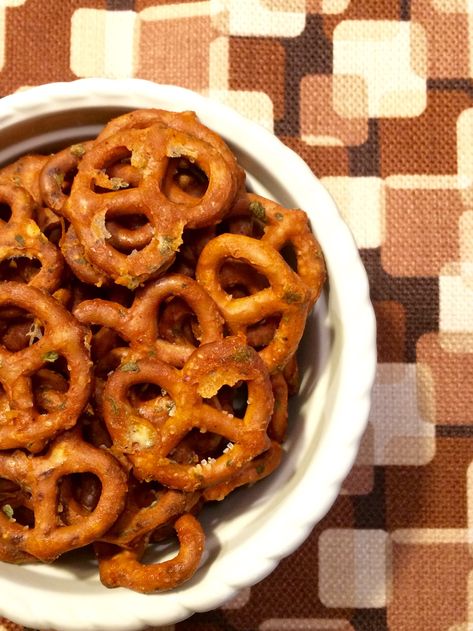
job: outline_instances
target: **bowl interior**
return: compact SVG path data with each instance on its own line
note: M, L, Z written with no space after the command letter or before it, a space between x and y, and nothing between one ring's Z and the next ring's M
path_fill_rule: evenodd
M283 462L275 473L251 487L237 490L222 502L206 506L201 515L207 539L206 551L201 566L192 579L175 591L148 597L124 589L108 590L99 582L96 564L91 554L81 550L65 555L51 566L0 564L0 590L9 585L21 586L22 600L54 596L58 612L55 618L45 618L44 626L57 626L67 630L85 628L81 612L87 597L89 605L97 604L98 609L114 613L102 616L97 628L132 629L148 624L170 624L200 609L207 610L217 606L248 582L245 569L238 566L238 558L249 560L248 551L255 547L255 563L259 562L258 547L264 547L267 561L251 569L251 584L272 570L277 561L295 548L309 532L316 518L322 516L336 496L332 487L325 500L323 489L320 497L312 497L317 509L305 511L309 516L300 526L304 534L293 535L283 527L291 528L292 511L297 510L302 485L316 493L317 484L323 483L324 455L322 446L332 430L331 425L335 407L340 405L340 387L346 368L346 339L337 284L327 287L310 315L298 354L302 379L300 394L290 402L290 418ZM0 137L0 167L27 153L51 153L69 144L95 137L105 123L113 117L136 108L138 104L130 101L130 105L105 105L59 108L33 115L33 110L3 128ZM288 207L302 207L308 212L316 236L318 218L311 207L303 207L307 194L300 196L291 177L281 178L281 169L275 170L268 151L256 152L247 134L230 133L227 138L225 132L212 126L227 140L247 174L249 188ZM13 605L2 613L30 626L34 624L28 613ZM132 614L153 598L153 613L141 618ZM356 445L340 456L346 460L341 466L347 471L356 450ZM374 324L367 317L367 347L373 347ZM165 100L153 106L179 110L183 107L171 107ZM362 428L361 423L351 442L357 442ZM374 353L365 363L373 365ZM63 614L67 608L78 616ZM201 115L202 121L212 127L211 122ZM330 255L327 260L330 278ZM310 492L305 501L311 503ZM223 582L229 589L220 588Z

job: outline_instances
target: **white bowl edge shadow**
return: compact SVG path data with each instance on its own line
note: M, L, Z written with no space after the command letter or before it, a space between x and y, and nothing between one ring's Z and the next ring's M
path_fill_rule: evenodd
M133 630L149 625L168 625L189 617L193 612L214 609L236 594L239 589L256 583L273 570L279 561L299 546L335 500L343 480L351 468L367 420L376 363L375 320L369 297L368 281L353 239L331 198L304 161L269 132L220 103L180 87L158 85L142 80L85 79L63 84L41 86L0 100L0 122L3 130L29 117L40 119L61 111L100 107L132 110L141 107L196 111L202 121L228 140L248 174L249 184L256 192L272 197L284 205L303 208L309 215L313 228L322 245L328 269L329 287L312 312L299 354L304 373L300 397L292 402L286 457L278 472L250 488L239 490L222 503L205 509L202 518L207 538L207 550L203 564L191 580L175 591L148 596L122 589L108 590L99 583L95 563L74 552L50 566L26 566L0 565L0 614L28 627L66 630ZM101 125L71 125L59 133L53 129L30 135L14 147L0 147L0 165L41 147L83 140L96 134Z

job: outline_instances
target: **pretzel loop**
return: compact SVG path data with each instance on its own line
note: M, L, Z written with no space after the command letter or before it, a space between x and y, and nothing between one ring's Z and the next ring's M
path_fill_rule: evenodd
M103 416L116 447L126 455L132 464L135 476L145 480L156 480L170 488L192 491L229 479L240 467L266 449L270 443L266 431L273 406L273 396L267 370L255 351L245 345L241 339L229 337L221 341L203 345L193 353L180 372L156 359L137 361L133 371L118 368L107 381L103 395ZM221 435L232 445L231 450L202 465L177 463L169 454L193 428ZM173 400L167 416L156 423L139 415L127 398L128 391L139 383L150 383L165 390ZM244 380L248 389L248 402L244 416L240 419L205 402L216 394L223 385L233 385Z
M199 345L212 342L222 338L223 321L214 303L196 281L182 275L175 274L152 282L137 293L132 306L128 309L117 303L97 299L80 303L74 310L75 318L86 324L98 324L113 329L131 344L132 349L139 352L142 348L147 355L152 347L160 360L177 367L182 367L196 347L188 341L181 339L177 343L160 337L159 313L160 305L170 298L177 297L183 298L196 315L199 329Z
M58 288L62 278L63 268L63 259L60 252L43 234L34 219L36 207L34 201L27 191L21 187L10 184L0 184L0 202L8 205L11 209L11 218L6 222L0 220L1 231L0 236L0 261L10 260L14 262L18 258L36 259L42 264L38 272L27 279L28 285L52 292Z
M66 551L82 547L95 540L108 530L123 509L126 490L126 476L114 458L103 451L95 448L82 441L75 432L69 432L54 441L45 456L28 457L20 451L0 453L0 476L16 483L31 497L31 504L34 511L34 527L29 528L17 523L0 511L0 538L9 545L17 547L23 552L45 562L50 562ZM62 477L72 474L85 472L92 473L98 477L103 487L96 507L88 516L74 524L62 524L58 512L58 486Z
M86 334L83 328L57 301L38 289L16 283L2 283L0 287L0 306L8 305L22 308L33 314L44 326L44 333L39 341L17 352L10 352L0 347L0 382L9 400L8 409L4 410L0 417L0 449L8 449L19 447L33 448L40 442L55 436L59 431L73 426L87 401L91 390L92 376L91 365L86 346ZM43 367L53 364L61 355L66 360L70 378L70 383L67 394L59 408L42 414L37 411L34 405L31 384L31 376Z
M222 234L208 243L203 250L197 264L196 278L217 304L232 333L247 335L248 327L272 316L279 316L280 320L270 343L259 352L261 357L271 372L282 369L299 344L305 326L309 305L309 296L305 285L277 251L265 242L242 235ZM250 265L269 281L269 286L251 295L235 298L229 295L222 287L219 275L220 270L226 261L242 261Z

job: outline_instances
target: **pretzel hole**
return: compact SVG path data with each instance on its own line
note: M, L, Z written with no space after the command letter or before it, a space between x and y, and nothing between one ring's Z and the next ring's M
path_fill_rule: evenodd
M5 281L12 281L24 283L29 283L34 278L41 268L41 262L37 259L20 256L16 256L5 259L0 262L0 280Z
M160 305L158 321L158 329L160 338L172 343L188 344L196 348L199 344L198 340L201 333L199 324L196 316L194 312L187 302L179 297L173 297Z
M164 489L159 483L154 481L148 482L141 481L133 488L132 493L133 501L139 509L146 508L156 504L159 500L161 491Z
M282 318L281 314L275 314L275 315L265 318L248 326L246 331L247 339L247 343L258 351L260 351L270 344L273 339L276 332L279 327Z
M239 419L243 419L246 413L248 402L248 388L246 382L242 381L232 387L225 385L220 388L216 396L223 410Z
M167 196L172 195L171 188L169 183L170 179L174 185L188 195L197 198L203 197L208 187L208 178L206 173L195 163L184 157L178 157L169 159L167 172L164 185L164 192Z
M98 295L106 299L117 303L124 307L128 308L132 305L135 298L135 293L131 290L126 287L119 285L113 285L104 291L102 287L98 291Z
M179 542L174 530L170 531L171 526L170 523L166 529L167 532L167 536L159 541L152 544L147 545L140 560L140 564L146 566L164 562L172 559L177 556L179 549Z
M289 242L284 245L279 251L281 255L289 266L291 267L291 269L297 273L298 269L297 256L296 251L293 245Z
M129 403L137 412L141 416L153 423L158 424L162 423L169 417L175 416L176 404L170 395L162 388L158 384L144 382L135 384L128 389L127 395L127 399Z
M224 291L233 298L247 297L256 293L270 286L267 278L248 263L235 259L228 259L220 268L218 277L221 286Z
M264 234L264 223L257 221L254 217L242 215L243 216L230 217L225 220L218 226L217 230L218 234L229 233L242 235L257 239L261 239Z
M97 194L102 194L136 187L139 183L140 177L140 171L131 164L133 153L126 147L115 147L113 150L113 155L106 160L100 169L100 173L92 178L91 185L92 191Z
M72 473L62 477L58 482L59 493L58 512L61 513L61 502L67 503L70 498L79 505L85 511L90 513L96 508L102 492L102 485L98 476L88 472Z
M12 215L12 211L11 207L7 203L1 202L0 203L0 220L5 222L9 221Z
M25 489L16 483L6 478L0 478L0 511L10 519L20 525L26 526L30 528L34 527L34 513L28 506L31 500L31 494Z
M81 419L81 423L84 439L89 443L99 448L107 447L111 447L113 443L105 423L97 416L88 416L84 415Z
M137 213L119 212L107 213L105 221L106 232L110 235L107 239L115 249L124 254L129 254L134 251L139 251L145 248L150 242L152 234L143 232L143 228L149 223L149 219L143 214Z
M222 454L222 436L211 432L203 432L198 428L192 428L183 439L170 453L168 457L175 462L182 464L189 464L196 465L200 463L202 466ZM205 402L214 404L214 401L207 401Z
M47 368L42 368L31 377L34 404L37 411L41 414L49 414L47 413L62 411L66 405L66 397L69 387L69 382L62 373L56 370Z
M0 342L9 352L17 352L32 345L42 338L44 331L44 327L42 323L25 310L18 307L14 307L10 309L6 307L0 310L0 317L5 318L0 324Z
M117 348L126 348L129 346L127 342L121 338L117 332L112 329L98 325L91 325L92 336L91 345L91 354L93 361L97 361L103 359L112 351ZM114 353L116 361L110 358L112 364L117 364L113 367L117 368L120 362L120 357L118 353Z

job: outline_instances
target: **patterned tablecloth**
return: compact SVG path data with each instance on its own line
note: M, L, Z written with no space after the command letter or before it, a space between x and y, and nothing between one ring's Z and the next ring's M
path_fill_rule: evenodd
M472 533L473 431L473 5L471 0L148 0L0 0L0 94L5 95L31 85L90 76L137 77L185 86L222 100L273 131L306 160L332 194L355 237L368 273L377 317L379 362L369 425L357 461L331 511L297 552L282 562L273 574L216 611L200 614L174 627L178 631L465 631L473 628L473 564L468 535ZM19 627L0 619L0 631Z

